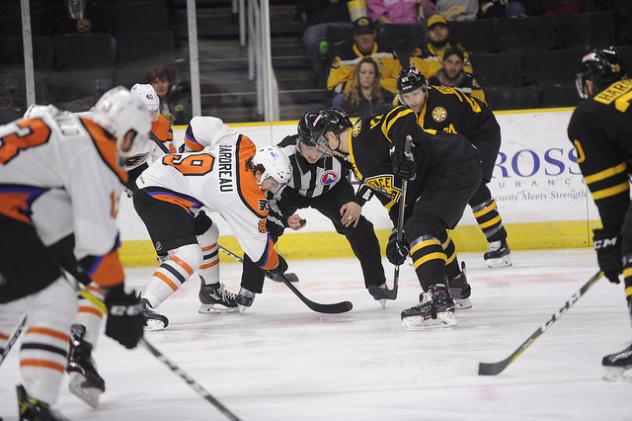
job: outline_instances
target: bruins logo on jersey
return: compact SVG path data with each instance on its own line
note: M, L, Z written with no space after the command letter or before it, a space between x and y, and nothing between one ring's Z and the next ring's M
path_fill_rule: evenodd
M447 116L447 111L444 107L440 106L436 106L432 111L431 114L432 118L435 122L440 123L446 120Z
M390 175L379 175L368 178L364 180L364 184L373 190L377 191L385 195L391 199L391 203L396 203L401 193L400 189L394 186L394 176L389 174Z

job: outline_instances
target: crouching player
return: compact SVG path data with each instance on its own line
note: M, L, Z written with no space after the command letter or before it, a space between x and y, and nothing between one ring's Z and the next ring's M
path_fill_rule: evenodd
M156 249L161 255L161 263L154 273L143 296L144 313L151 330L167 327L168 318L153 311L197 270L202 280L199 296L201 303L200 312L238 311L240 305L249 305L252 301L250 294L234 294L225 289L219 278L219 263L217 243L219 232L216 224L207 217L200 219L194 217L196 212L203 207L220 215L232 229L247 257L264 270L279 274L287 271L287 262L277 254L266 229L268 206L265 192L276 192L291 178L291 168L288 158L282 150L276 147L257 148L249 138L232 130L216 117L194 117L186 130L185 139L188 147L200 151L178 154L170 154L155 162L137 178L138 192L134 194L135 207L146 226Z

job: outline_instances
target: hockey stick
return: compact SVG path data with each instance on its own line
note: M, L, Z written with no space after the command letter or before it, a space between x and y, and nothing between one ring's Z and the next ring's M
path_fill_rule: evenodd
M547 330L573 305L603 276L602 272L597 272L576 292L572 295L570 299L542 325L534 332L510 355L506 358L498 362L488 363L464 359L455 361L455 369L461 374L472 375L493 376L499 374L512 363L540 336Z
M402 184L401 193L399 199L398 217L397 226L397 233L396 238L399 243L403 238L403 230L406 198L407 194L408 183L408 179L403 179ZM397 299L399 279L400 265L396 265L394 271L393 289L386 291L385 298L391 300ZM411 135L406 135L404 150L406 157L409 157L411 153L412 139ZM382 303L383 307L386 304Z
M353 308L353 303L346 301L330 304L324 304L315 302L310 300L306 297L288 280L284 274L280 274L280 278L285 285L308 307L315 312L334 314L348 312ZM239 256L222 246L218 244L219 249L228 255L243 263L243 258Z
M6 349L5 347L1 356L0 354L0 366L2 363L8 355L13 346L21 334L25 326L28 318L24 316L21 322L11 337L7 344Z
M203 398L214 406L225 416L232 421L240 421L240 419L213 396L179 367L149 342L145 338L141 338L141 342L143 346L161 362L177 375Z

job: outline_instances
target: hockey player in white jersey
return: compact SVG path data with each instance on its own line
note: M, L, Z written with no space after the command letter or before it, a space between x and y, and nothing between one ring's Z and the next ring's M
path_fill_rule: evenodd
M199 152L166 155L160 160L155 162L138 177L137 184L140 192L134 195L138 211L148 230L157 251L162 253L161 263L153 275L143 297L148 327L161 329L168 324L167 318L153 311L197 270L202 280L199 297L201 302L200 312L237 311L240 304L247 306L252 297L246 290L236 294L228 292L219 281L219 264L217 241L219 234L217 225L208 218L194 221L194 214L203 207L218 213L228 223L248 257L263 270L284 273L288 264L276 252L266 230L266 218L268 214L268 205L264 191L276 192L288 181L291 175L291 166L285 153L277 147L267 147L256 150L255 144L247 137L236 132L214 117L194 117L186 130L185 141L188 150L194 149Z
M53 251L71 235L76 268L69 268L80 277L88 277L105 290L104 305L110 313L106 326L106 334L129 348L134 348L142 336L142 320L138 298L123 291L124 274L118 255L118 232L115 219L119 195L128 177L116 162L132 149L135 143L146 141L150 126L149 114L143 103L123 88L116 88L103 95L94 108L91 117L82 117L52 109L34 118L17 120L0 128L0 251L3 257L0 262L0 349L6 346L12 330L26 314L27 322L20 351L20 363L24 386L18 386L20 420L55 420L63 418L49 407L55 403L66 363L71 324L75 318L76 301L73 288L65 280L58 255Z

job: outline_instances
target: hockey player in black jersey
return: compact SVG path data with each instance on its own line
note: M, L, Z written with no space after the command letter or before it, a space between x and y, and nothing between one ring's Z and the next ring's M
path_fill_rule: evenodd
M481 184L469 203L477 222L490 245L483 257L489 267L511 266L510 251L507 241L507 234L496 204L487 185L490 182L501 142L500 128L493 114L486 104L453 88L440 86L428 86L423 75L414 68L410 69L402 71L398 79L398 101L407 105L416 113L418 122L421 127L447 133L460 133L478 148L483 165L483 176ZM456 276L454 271L447 276ZM458 262L455 266L458 270Z
M398 242L396 228L391 234L386 252L389 261L396 265L402 264L410 253L423 291L420 297L420 304L401 312L402 328L410 330L455 326L454 305L451 293L455 285L447 285L446 272L447 257L443 246L448 240L446 229L456 226L468 202L480 184L482 170L477 149L461 135L444 134L433 130L423 130L418 124L414 113L409 107L397 106L384 115L359 119L352 128L346 114L335 109L306 114L298 125L308 128L312 142L325 154L348 157L357 178L365 185L374 190L388 211L394 226L396 227L402 179L409 180L405 208L404 238ZM412 137L413 152L407 156L403 151L406 136ZM470 293L470 286L464 282L456 292L467 298Z
M330 219L338 233L345 236L360 263L366 288L377 301L382 299L378 293L386 287L385 275L380 256L380 246L371 222L361 215L361 208L372 195L371 190L363 185L356 194L348 178L351 167L344 158L333 156L326 156L311 144L310 136L301 136L303 132L299 127L299 135L287 136L277 146L285 152L292 166L292 176L287 186L275 195L268 194L270 210L266 221L268 232L275 242L283 233L286 227L297 231L305 226L305 220L295 213L299 209L311 207ZM261 294L265 274L246 256L244 260L241 289Z
M587 185L598 208L603 228L594 230L593 239L599 265L606 277L613 283L620 283L619 274L623 273L626 302L632 319L632 209L630 205L629 177L631 173L632 161L632 79L627 79L623 63L615 48L594 49L582 58L581 70L577 75L576 84L580 97L587 100L578 105L572 115L568 129L568 137L577 150L577 160ZM609 375L619 373L632 368L632 344L620 352L605 356L602 363L610 371Z

